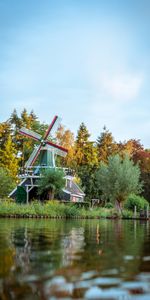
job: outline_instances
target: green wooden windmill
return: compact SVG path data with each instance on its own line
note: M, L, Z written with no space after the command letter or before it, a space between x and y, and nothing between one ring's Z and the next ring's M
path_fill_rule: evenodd
M39 142L39 145L36 145L28 160L25 164L25 168L27 169L32 168L36 161L38 161L38 169L45 167L45 168L50 167L56 168L55 167L55 156L57 155L65 157L68 151L68 150L59 145L56 144L50 141L50 137L52 134L58 127L60 123L60 118L56 115L53 120L49 126L43 137L40 134L33 131L25 128L23 126L19 131L19 133L35 140Z

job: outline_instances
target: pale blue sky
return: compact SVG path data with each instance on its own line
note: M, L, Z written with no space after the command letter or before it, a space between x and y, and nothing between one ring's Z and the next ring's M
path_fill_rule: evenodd
M16 0L0 0L0 101L1 105L0 122L6 121L15 107L19 113L25 106L29 112L33 109L41 121L50 122L55 113L63 117L63 123L76 134L79 124L84 120L94 140L100 133L105 124L118 142L132 138L140 139L146 148L150 148L150 103L149 99L150 93L150 33L150 0L90 0L59 0L28 0L24 1Z

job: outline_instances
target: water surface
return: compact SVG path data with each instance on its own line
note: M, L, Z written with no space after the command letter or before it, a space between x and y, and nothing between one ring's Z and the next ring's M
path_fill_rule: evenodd
M14 219L0 219L0 299L41 299L45 300L50 299L54 300L59 299L137 299L150 300L150 229L149 222L112 220L66 220L24 219L20 220Z

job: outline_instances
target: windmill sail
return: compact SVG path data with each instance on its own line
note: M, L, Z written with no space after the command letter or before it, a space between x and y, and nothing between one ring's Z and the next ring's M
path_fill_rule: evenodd
M32 166L38 155L40 151L41 147L41 145L38 146L37 145L31 154L28 160L25 164L26 169L27 168L31 166Z
M48 128L48 129L45 134L44 139L45 139L57 129L60 123L61 119L60 117L56 116L55 116L53 120Z
M47 147L47 150L51 151L56 155L58 155L64 157L67 155L67 152L65 151L50 145L45 146Z
M24 127L23 127L19 130L19 134L20 133L27 136L32 138L38 141L40 141L42 137L41 135L31 130Z
M47 137L50 135L52 135L56 130L57 132L57 130L60 126L61 122L61 118L59 117L57 117L57 119L54 124L49 133Z
M61 151L59 152L62 153L63 151L64 155L62 156L66 156L68 152L68 150L67 149L63 147L53 143L53 142L47 140L46 143L47 144L51 146L53 149L54 147L54 149L56 153L56 149Z
M46 164L54 166L55 164L55 155L59 155L65 157L67 154L68 150L52 142L48 139L50 134L55 130L57 130L57 129L60 124L61 118L60 118L57 116L55 116L53 120L47 130L43 138L42 137L41 135L29 129L27 129L23 127L18 132L28 137L32 138L37 141L40 142L39 146L36 146L25 165L26 168L32 167L41 151L41 154L39 160L39 165L43 164L43 159L45 162L44 161L45 166ZM45 155L45 151L46 149L52 152L51 154L53 159L52 158L51 162L50 164L49 155Z

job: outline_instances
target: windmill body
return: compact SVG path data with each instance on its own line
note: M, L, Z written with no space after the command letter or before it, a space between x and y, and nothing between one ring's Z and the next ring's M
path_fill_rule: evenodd
M18 188L23 188L26 192L26 204L29 201L31 192L37 187L37 180L41 175L43 168L56 168L55 159L56 155L64 157L68 154L68 150L61 146L52 142L51 139L52 134L59 126L60 122L60 118L56 115L43 136L38 133L24 127L23 126L18 132L23 135L36 141L36 144L29 158L25 164L25 171L22 176L22 180L18 187L15 188L9 195L10 197L15 198L17 193ZM65 179L66 177L66 186L63 190L63 197L68 200L75 201L83 201L85 195L81 189L73 181L73 177L66 174Z

